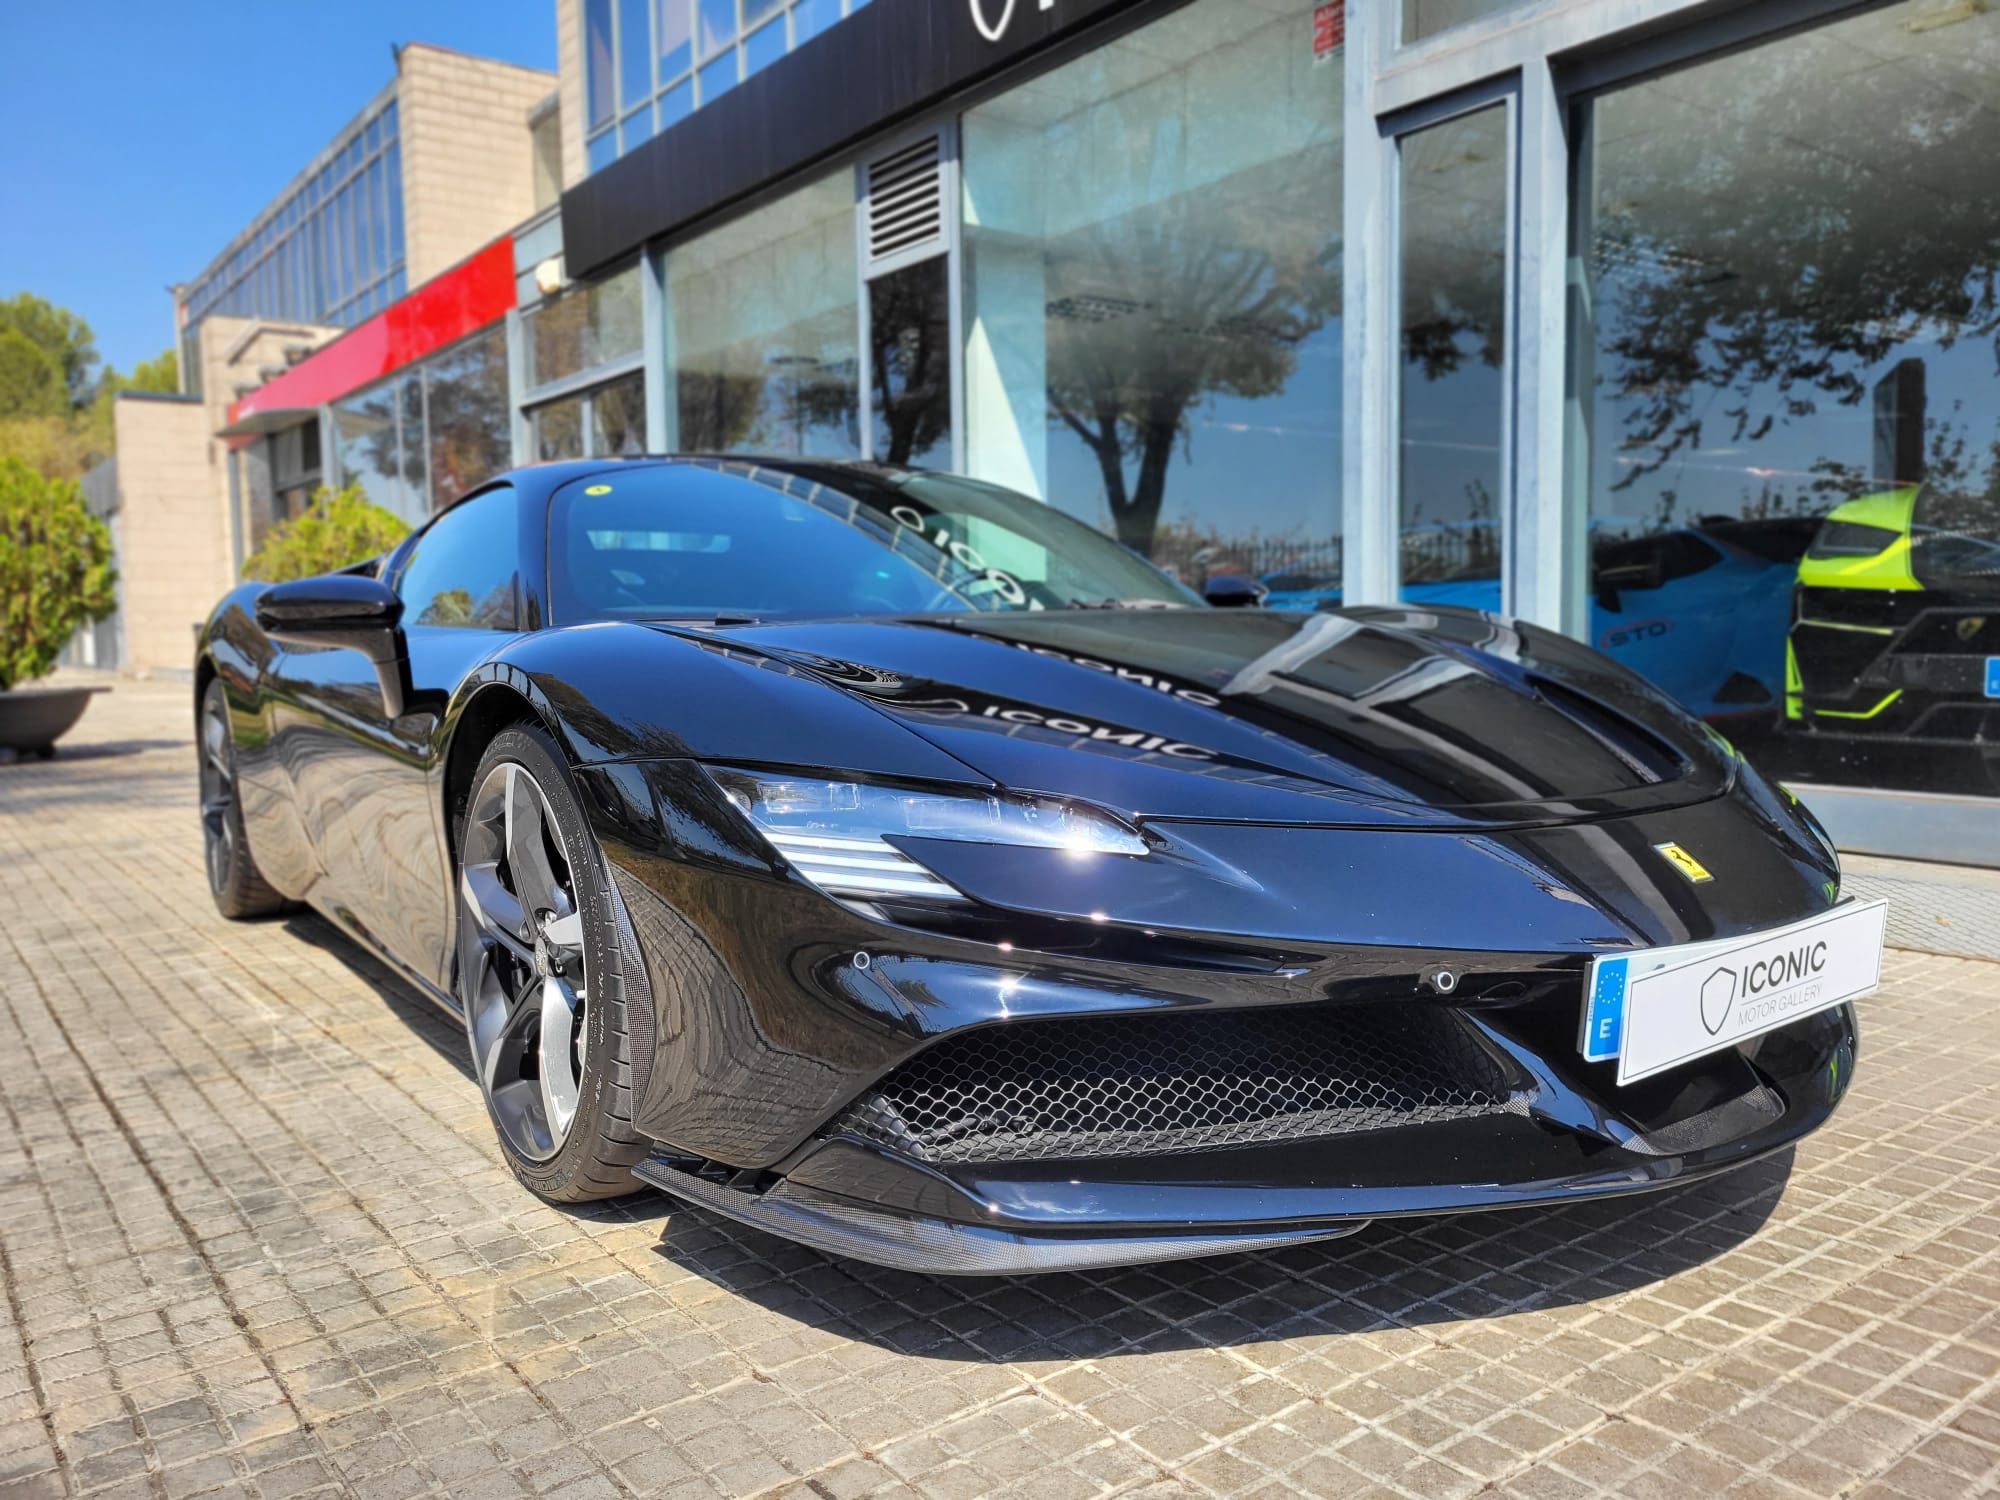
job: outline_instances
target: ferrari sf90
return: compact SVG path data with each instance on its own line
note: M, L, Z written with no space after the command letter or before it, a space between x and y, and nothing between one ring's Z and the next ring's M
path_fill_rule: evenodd
M464 499L372 564L226 596L200 635L195 689L210 884L231 917L307 902L463 1021L468 1059L514 1173L547 1199L568 1204L654 1185L697 1206L844 1256L961 1273L1085 1267L1328 1239L1382 1216L1556 1203L1678 1184L1779 1150L1826 1120L1853 1076L1856 995L1875 981L1881 911L1841 900L1836 856L1812 817L1661 691L1583 645L1525 623L1441 605L1305 613L1212 608L1146 562L1050 506L971 480L860 464L684 458L569 463L518 470Z

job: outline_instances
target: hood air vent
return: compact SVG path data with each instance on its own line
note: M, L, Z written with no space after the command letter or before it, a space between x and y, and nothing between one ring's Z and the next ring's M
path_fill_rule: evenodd
M1588 731L1625 764L1640 784L1656 784L1679 779L1690 770L1689 764L1678 752L1632 720L1563 685L1544 678L1534 679L1535 692L1545 701Z

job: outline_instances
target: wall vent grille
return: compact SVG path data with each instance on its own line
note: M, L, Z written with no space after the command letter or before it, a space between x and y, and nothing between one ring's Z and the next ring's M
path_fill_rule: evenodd
M866 171L867 205L867 251L871 272L889 262L906 263L943 250L946 244L945 143L940 133L930 133L868 164Z

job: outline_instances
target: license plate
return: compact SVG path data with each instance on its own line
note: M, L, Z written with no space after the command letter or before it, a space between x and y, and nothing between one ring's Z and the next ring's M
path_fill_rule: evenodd
M1878 987L1886 926L1886 902L1846 903L1818 916L1768 932L1713 942L1654 948L1635 954L1594 959L1589 970L1580 1046L1586 1061L1617 1059L1620 1086L1657 1074L1863 995Z

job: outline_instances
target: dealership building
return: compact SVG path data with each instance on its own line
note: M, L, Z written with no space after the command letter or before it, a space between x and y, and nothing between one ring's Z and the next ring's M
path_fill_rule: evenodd
M163 667L260 537L321 484L353 482L413 523L514 462L672 450L846 457L953 469L1023 490L1095 524L1199 588L1218 574L1251 577L1280 609L1399 601L1497 609L1589 640L1683 699L1762 765L1801 786L1849 847L1995 864L2000 845L2000 252L2000 16L1978 1L1658 0L558 0L558 75L480 64L494 81L445 91L461 113L491 107L481 161L446 162L402 89L456 55L406 47L395 85L179 298L192 386L179 403L120 403L119 517L130 614L156 568L132 530L139 489L125 418L157 407L210 454L208 529L162 539L208 558L200 581L127 622L129 660Z

